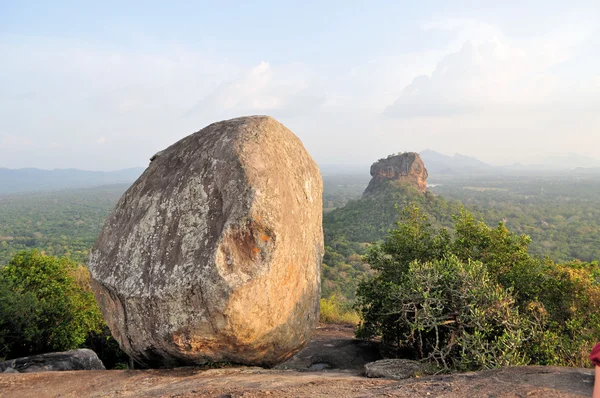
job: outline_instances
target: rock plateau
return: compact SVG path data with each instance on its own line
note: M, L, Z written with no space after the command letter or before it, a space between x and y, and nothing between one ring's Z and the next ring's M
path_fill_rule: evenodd
M379 192L389 185L396 186L411 186L420 192L425 192L427 187L426 182L428 173L418 153L412 152L407 152L389 156L376 162L371 166L370 173L372 178L363 195L364 198Z
M215 123L183 139L155 155L143 174L123 196L108 218L90 255L89 264L94 292L106 321L123 350L139 362L154 366L224 362L270 366L288 359L306 344L319 318L320 268L323 252L322 209L322 180L318 169L298 138L282 124L268 116L251 116Z

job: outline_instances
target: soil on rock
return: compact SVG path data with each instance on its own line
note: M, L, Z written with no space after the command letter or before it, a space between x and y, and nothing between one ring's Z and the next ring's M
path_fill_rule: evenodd
M269 370L253 367L202 370L197 368L183 368L163 370L68 371L27 374L0 374L0 396L9 398L70 396L77 397L268 397L451 397L591 397L593 385L593 371L588 369L549 367L518 367L470 373L420 377L400 381L385 379L370 379L360 376L357 365L359 356L372 354L373 346L366 349L357 344L358 350L348 350L354 340L351 329L334 326L318 328L309 346L286 364L292 368L304 368L320 351L333 365L340 364L340 368L317 371L305 371L273 369ZM339 357L335 356L336 347L341 352Z

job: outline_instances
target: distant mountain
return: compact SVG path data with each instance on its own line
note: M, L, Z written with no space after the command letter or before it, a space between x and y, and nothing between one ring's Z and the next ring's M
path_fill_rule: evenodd
M545 158L542 162L535 164L529 164L525 165L520 163L516 163L511 165L503 166L505 170L513 172L540 173L547 173L588 174L597 174L600 170L600 160L585 156L571 153L564 155L559 155Z
M473 157L457 154L453 156L448 156L432 150L428 149L421 152L420 155L427 169L430 174L469 174L494 171L495 167L481 161Z
M600 161L592 158L572 153L558 156L548 157L538 164L526 164L518 163L502 166L493 166L481 161L476 158L457 154L453 156L448 156L432 150L427 149L421 152L420 155L430 175L431 176L442 175L522 175L575 174L598 174L600 171Z
M596 168L600 167L600 160L585 156L572 153L568 153L570 154L548 157L543 161L543 166L554 169L565 169L588 168Z
M107 172L101 171L87 171L75 169L65 169L45 170L32 168L18 169L14 169L0 168L0 195L29 192L42 191L51 191L75 188L84 188L123 183L133 183L142 173L146 169L139 167Z

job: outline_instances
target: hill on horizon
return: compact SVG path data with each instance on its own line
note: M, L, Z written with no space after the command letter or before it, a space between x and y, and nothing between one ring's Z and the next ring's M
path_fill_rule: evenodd
M90 171L75 169L64 169L46 170L34 168L12 169L4 168L0 168L0 195L34 192L52 191L77 188L88 188L106 185L128 183L132 183L141 175L145 168L139 167L112 171Z
M429 173L438 174L459 174L474 173L489 172L499 168L488 164L474 157L458 154L451 156L445 155L430 149L427 149L419 153Z
M428 171L433 174L456 175L460 175L517 174L578 173L587 174L600 172L600 161L592 158L577 154L570 153L557 156L551 156L544 159L538 163L527 163L529 164L516 163L498 166L489 164L482 161L475 157L455 153L452 157L430 149L420 151L420 155Z

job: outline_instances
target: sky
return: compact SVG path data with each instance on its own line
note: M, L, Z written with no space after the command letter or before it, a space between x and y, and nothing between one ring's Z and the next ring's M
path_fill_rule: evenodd
M295 133L318 164L368 164L391 153L429 149L450 155L456 153L473 156L494 165L539 163L573 154L600 162L600 1L373 1L142 1L0 1L0 167L75 168L91 170L113 170L146 165L153 154L210 123L244 115L271 114Z

